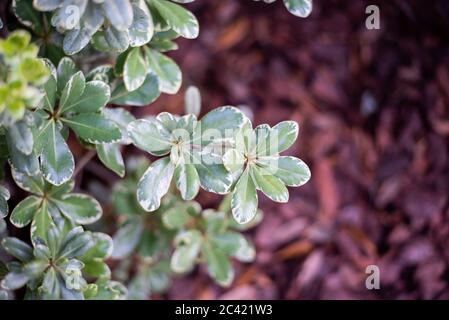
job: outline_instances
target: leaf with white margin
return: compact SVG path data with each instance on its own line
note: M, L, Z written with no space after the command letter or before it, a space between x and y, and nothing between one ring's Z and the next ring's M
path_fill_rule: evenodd
M200 179L200 184L203 189L207 191L219 194L224 194L228 193L233 181L230 173L226 169L223 164L217 163L206 163L200 158L196 155L194 155L193 160ZM213 158L212 156L209 158Z
M63 48L64 52L68 55L74 55L80 51L89 44L91 37L90 31L85 28L75 28L75 29L68 31L65 35L63 42Z
M120 144L116 143L98 144L96 146L97 154L102 163L108 168L114 172L118 175L123 178L125 175L125 164L122 155L120 151Z
M178 122L177 117L168 112L161 112L156 116L156 120L158 120L168 132L172 133L172 131L176 129L178 124Z
M96 221L100 218L102 214L102 210L101 206L98 201L91 197L87 195L83 194L77 194L69 194L62 196L60 200L52 199L56 204L63 214L68 218L78 224L90 224Z
M21 240L16 238L10 237L8 237L3 239L1 243L4 250L10 255L14 257L23 262L27 262L33 259L33 250L28 244Z
M145 119L141 119L131 122L128 126L128 133L130 138L135 146L154 155L163 155L168 153L171 149L170 136L169 132L160 124L157 120L151 121Z
M46 242L47 237L47 233L50 228L55 225L48 211L48 204L45 200L41 206L39 210L37 211L31 224L31 230L30 228L31 239L34 244L37 236Z
M174 176L177 188L180 192L183 199L186 200L192 200L198 193L200 186L200 179L196 169L193 164L184 164L180 163L182 164L177 165L175 171Z
M91 81L86 83L85 88L81 96L73 103L65 108L65 110L61 113L66 113L70 111L77 113L93 113L98 111L102 109L106 105L110 98L110 90L109 86L105 83L101 81Z
M159 208L161 203L161 199L168 191L174 172L174 167L168 156L152 163L138 182L137 195L138 201L143 209L150 212Z
M134 116L128 111L122 108L106 108L102 110L107 119L108 119L114 122L118 126L120 130L122 135L122 140L121 138L120 144L128 144L133 143L129 137L127 129L128 125L132 122L136 120Z
M176 248L172 256L170 265L172 270L177 273L184 273L190 271L193 267L200 251L202 238L200 232L197 230L190 230L178 234L175 239Z
M204 258L207 265L207 269L210 276L219 284L224 287L228 287L232 282L234 278L234 270L229 259L224 252L217 248L212 246L210 242L204 242L202 246L202 255Z
M170 2L165 0L153 0L151 3L152 7L156 8L156 9L160 15L170 27L172 29L181 36L188 39L194 39L198 37L199 33L199 24L197 19L192 13L181 6Z
M14 125L10 126L6 132L6 138L11 142L9 143L14 143L19 151L26 155L30 155L33 150L33 137L32 132L26 121L17 121Z
M293 187L298 187L303 185L309 181L311 177L311 172L309 168L306 163L299 159L294 157L286 156L280 156L282 157L261 158L256 161L271 173L282 181L285 185Z
M109 21L116 29L124 31L128 29L131 25L133 21L133 9L131 5L130 1L116 0L108 0L102 2L103 11L105 15Z
M146 54L149 67L149 70L158 77L159 87L160 91L165 93L172 94L177 93L180 88L182 81L182 75L181 71L179 67L172 59L168 57L155 50L145 47Z
M52 11L58 9L61 3L61 0L33 0L33 4L36 9L40 11Z
M227 170L231 172L232 173L237 172L242 169L243 166L245 162L244 155L240 152L235 149L230 149L224 154L223 159L223 163Z
M15 15L21 23L26 26L31 28L37 34L41 34L42 30L40 13L35 10L31 1L27 0L14 0L12 4L12 9ZM1 21L0 23L0 29L1 27Z
M238 248L237 252L233 255L237 260L241 262L248 263L254 261L256 255L256 251L254 247L245 237L240 234L241 235L239 248Z
M274 176L267 170L261 167L252 164L250 174L253 179L255 185L257 189L262 191L267 197L276 202L284 203L288 202L289 196L288 190L282 181L278 178Z
M57 67L57 91L60 95L61 94L64 88L69 81L75 74L77 71L76 65L72 59L67 57L63 57L65 58L62 58Z
M117 142L122 138L120 130L116 124L110 120L106 119L103 115L96 113L83 113L80 114L61 119L65 123L75 132L77 136L86 141L94 144L103 143L110 143Z
M154 26L153 21L151 15L147 14L144 10L137 6L138 5L132 4L133 10L134 18L129 30L129 41L131 47L139 47L144 45L149 42L152 38L154 34Z
M10 220L12 224L18 228L22 228L30 223L39 209L42 203L43 199L35 196L29 196L20 202L14 209L11 214Z
M44 126L44 128L40 131L39 138L42 149L40 157L41 161L42 172L45 179L52 184L56 185L60 185L69 180L73 173L75 164L74 163L74 158L54 121L49 121Z
M159 89L159 84L157 76L151 73L148 73L144 82L136 91L129 92L122 81L113 91L112 96L110 102L119 105L145 106L153 102L159 97L161 93Z
M293 145L297 138L299 129L298 124L294 121L283 121L274 126L268 133L266 139L261 139L258 141L257 152L258 155L263 156L272 155L283 152ZM267 139L269 142L267 143Z
M86 84L85 79L83 74L80 70L72 76L65 86L62 92L61 97L59 104L59 109L58 111L62 114L71 109L75 105L77 104L85 89Z
M14 272L9 272L1 282L1 287L8 290L15 290L20 288L24 286L28 281L29 280L28 276L24 273Z
M293 14L299 17L305 18L309 16L312 11L313 7L312 0L283 0L284 4L289 11Z
M113 247L112 258L117 259L121 259L125 258L130 255L137 246L140 241L142 233L144 229L139 219L129 219L126 223L119 228L117 232L113 237Z
M111 51L120 53L125 51L129 46L129 35L128 31L121 31L116 29L112 26L108 26L104 31L102 30L96 32L92 38L92 46L96 49L100 51L107 52Z
M126 88L129 91L133 91L138 89L144 83L148 70L147 62L145 58L142 54L140 48L132 48L127 57L124 66L124 73L123 77Z
M235 186L234 190L232 194L231 206L232 212L234 218L239 224L243 224L247 223L253 219L257 213L258 199L256 188L247 168L243 173Z

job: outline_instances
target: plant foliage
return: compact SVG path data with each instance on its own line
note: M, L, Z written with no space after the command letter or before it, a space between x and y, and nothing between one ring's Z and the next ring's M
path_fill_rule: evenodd
M0 41L0 166L10 166L12 181L5 179L5 170L1 170L0 179L7 181L0 186L0 240L10 259L0 262L0 299L13 298L19 288L25 288L24 299L143 299L154 293L164 293L168 288L172 278L182 276L200 265L218 285L228 287L235 277L234 262L249 263L255 259L256 249L244 232L258 224L264 216L258 208L258 190L274 202L288 202L288 187L299 187L310 179L310 170L301 159L281 154L296 142L298 135L298 123L286 120L272 127L265 124L254 127L250 120L239 108L228 106L216 108L201 117L201 94L195 86L185 91L185 116L165 112L139 119L134 118L132 107L147 107L163 93L176 94L182 86L182 71L166 52L177 49L177 37L193 39L199 35L198 20L184 5L194 0L12 0L11 15L0 25L8 36ZM114 218L101 219L108 192L82 192L78 177L88 156L96 154L105 167L124 179L113 185L110 200ZM312 2L308 0L282 0L288 10L297 16L305 17L311 13ZM217 208L203 208L195 199L200 190L223 195L223 200ZM146 158L123 158L121 149L131 145L149 153L154 160L151 164ZM29 228L29 240L8 237L6 219L12 228ZM78 160L73 148L89 150ZM112 237L106 234L113 227L116 231Z

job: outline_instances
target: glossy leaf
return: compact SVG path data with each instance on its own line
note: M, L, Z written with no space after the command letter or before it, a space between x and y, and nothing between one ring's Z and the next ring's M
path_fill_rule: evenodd
M137 192L137 198L143 209L150 212L158 209L161 203L161 199L168 191L174 172L174 166L168 157L165 157L152 163L139 181Z

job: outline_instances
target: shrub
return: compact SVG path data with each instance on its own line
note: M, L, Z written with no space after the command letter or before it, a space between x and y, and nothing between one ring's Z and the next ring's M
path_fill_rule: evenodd
M298 135L298 123L286 120L274 126L260 125L254 128L249 118L235 106L225 106L212 110L200 119L201 97L198 89L190 86L185 95L185 115L181 116L163 112L156 116L136 120L129 108L150 105L161 93L176 94L181 87L182 77L179 67L164 53L177 48L175 40L178 36L190 39L197 38L199 31L198 20L180 4L192 2L188 0L109 0L103 1L13 0L12 11L20 25L13 19L4 24L13 32L0 41L0 164L9 165L14 183L28 195L13 208L8 220L15 228L30 228L30 241L5 236L10 194L6 186L0 186L0 233L4 250L16 260L0 262L1 298L13 297L15 289L26 287L25 299L103 299L146 298L151 292L162 292L167 289L173 276L188 273L198 264L204 265L210 277L221 286L229 286L234 278L232 258L247 264L255 258L255 248L242 232L259 224L263 215L258 208L258 189L274 202L287 202L289 195L287 188L301 186L310 179L310 171L305 163L294 157L279 155L294 143ZM75 160L67 141L70 133L75 136L81 146L96 153L105 166L122 178L112 189L112 208L119 225L113 237L99 231L108 229L101 223L102 205L90 195L73 191L76 179ZM203 208L194 200L200 190L225 195L218 208ZM283 1L292 13L304 17L311 13L311 0ZM122 158L122 146L131 144L158 159L151 163L145 158ZM114 63L92 65L88 58L94 54ZM112 271L107 261L116 260Z

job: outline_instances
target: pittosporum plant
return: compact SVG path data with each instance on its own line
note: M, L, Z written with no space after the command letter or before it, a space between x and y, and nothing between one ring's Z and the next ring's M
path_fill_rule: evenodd
M305 17L309 16L312 11L312 8L313 4L312 0L282 0L285 6L288 10L290 12L295 15L299 17L305 18ZM272 3L276 1L277 0L262 0L263 2L268 3ZM260 0L253 0L256 1L262 1Z
M174 94L181 88L182 76L179 67L165 52L177 49L176 37L197 38L199 31L198 21L183 5L191 0L13 0L8 20L0 23L0 28L5 27L6 38L0 40L0 164L5 169L9 164L12 180L0 185L0 238L8 259L0 252L0 298L12 298L17 288L25 288L25 299L143 299L154 293L162 293L168 289L172 278L182 276L199 266L220 286L229 286L234 278L233 260L249 264L256 256L255 248L243 232L261 222L262 213L258 208L258 190L275 202L287 202L289 195L287 188L301 186L310 179L310 171L306 164L296 157L282 155L298 138L298 123L291 121L284 121L272 127L265 124L254 127L249 119L238 107L226 106L214 109L201 117L201 98L198 88L190 87L185 92L185 115L176 115L166 112L136 120L131 107L147 107L163 93ZM101 219L106 198L101 194L101 203L88 193L81 191L77 176L85 165L73 150L74 144L88 150L87 156L95 154L105 166L120 177L128 176L112 187L111 198L115 219ZM204 208L194 199L201 190L225 196L217 208ZM294 14L304 17L310 13L313 2L306 0L283 0L286 7ZM153 163L144 158L124 160L122 148L130 144L152 155ZM8 238L5 219L9 215L10 228L29 228L29 239ZM104 231L116 230L111 238ZM0 179L4 179L6 170L1 170ZM10 198L14 199L14 205L7 205ZM15 184L11 192L6 188Z

